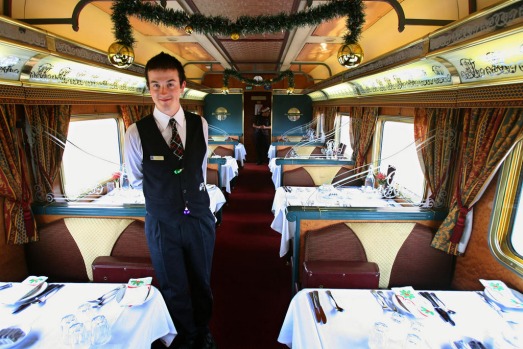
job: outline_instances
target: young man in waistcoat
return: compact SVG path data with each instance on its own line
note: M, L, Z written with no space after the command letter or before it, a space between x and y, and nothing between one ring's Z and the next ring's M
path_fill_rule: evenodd
M156 276L178 334L170 348L217 348L208 327L211 316L213 301L210 284L210 278L215 238L215 218L209 207L209 198L205 184L207 157L208 125L204 117L182 110L180 99L186 85L186 79L183 67L177 59L163 52L149 59L145 67L145 76L155 107L152 115L148 115L129 127L125 137L125 161L131 185L135 188L143 188L146 209L145 232Z

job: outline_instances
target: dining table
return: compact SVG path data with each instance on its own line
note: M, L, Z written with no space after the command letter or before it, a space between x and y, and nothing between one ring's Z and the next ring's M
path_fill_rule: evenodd
M240 166L244 167L243 166L246 159L246 155L247 155L245 147L242 143L239 143L235 145L235 157L236 161L240 163Z
M225 156L223 157L226 161L225 164L221 164L220 171L219 171L221 187L225 188L226 192L230 194L232 189L231 182L239 173L239 167L236 159L230 156ZM213 154L212 158L223 158Z
M336 187L332 185L323 185L315 187L305 187L283 186L276 189L272 207L272 211L274 218L271 224L271 228L281 234L280 251L280 257L285 256L289 250L291 242L296 231L296 222L289 221L286 216L288 207L293 206L309 207L313 206L324 207L400 207L402 206L394 200L390 199L384 199L379 192L375 191L368 192L360 187Z
M480 294L485 291L429 291L442 302L440 309L444 309L454 324L445 320L431 305L427 305L427 315L409 311L396 300L396 293L391 290L381 290L386 307L376 296L375 290L361 289L321 289L303 289L296 293L290 303L277 340L292 349L357 349L361 348L382 349L416 348L431 349L460 349L521 348L523 343L523 311L503 308L499 312L500 307L487 298L489 305ZM325 323L317 320L312 296L317 292L318 300L325 315ZM336 302L344 311L336 310ZM332 299L327 293L332 293Z
M13 315L16 304L0 304L0 330L14 326L26 329L25 335L14 348L33 348L43 349L72 348L62 340L61 319L68 314L78 314L78 308L89 300L95 299L122 284L108 283L65 283L63 287L53 294L42 303L36 303ZM96 348L113 349L141 349L150 348L153 341L160 340L167 348L178 334L169 314L166 304L160 292L152 285L144 304L129 306L123 306L114 299L107 302L104 306L94 309L92 316L99 315L105 315L111 327L111 338L107 343ZM13 283L14 288L17 283Z
M145 205L145 198L142 189L126 188L116 188L97 199L94 203L98 205L116 206L127 205ZM221 190L216 185L208 184L206 186L210 201L210 208L213 213L219 212L223 205L226 203L226 199Z

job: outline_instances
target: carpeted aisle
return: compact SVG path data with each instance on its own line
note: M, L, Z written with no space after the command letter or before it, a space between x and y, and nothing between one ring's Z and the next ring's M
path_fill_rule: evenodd
M271 229L270 224L273 218L271 211L274 189L271 179L271 175L267 165L256 165L248 162L241 171L223 212L222 222L218 229L213 263L212 282L214 298L214 311L211 323L211 329L219 349L280 349L288 347L277 342L277 338L291 298L291 269L279 255L280 234Z

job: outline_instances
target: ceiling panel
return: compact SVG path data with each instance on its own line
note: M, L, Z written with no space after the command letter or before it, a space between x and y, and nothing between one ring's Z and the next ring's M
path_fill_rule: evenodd
M204 50L200 44L196 43L188 43L186 42L182 43L178 43L162 42L161 45L175 54L183 58L188 61L213 61L216 59L209 54Z
M341 44L329 44L323 43L317 44L307 43L303 48L298 55L296 59L298 61L320 61L322 62L331 56L336 54L341 46Z
M237 41L229 40L231 41L222 41L222 45L227 51L232 60L239 63L244 62L273 62L278 61L280 52L282 48L282 41L249 41L245 40Z

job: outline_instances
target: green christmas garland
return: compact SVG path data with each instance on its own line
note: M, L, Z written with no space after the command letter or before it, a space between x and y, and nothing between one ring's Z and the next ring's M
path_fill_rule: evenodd
M230 76L234 77L244 83L247 84L259 86L276 83L282 80L287 77L288 81L289 87L294 87L294 74L291 70L287 70L280 73L277 77L273 78L269 81L263 80L258 81L258 80L243 77L240 73L234 70L230 69L225 69L223 77L223 86L228 88L228 81Z
M312 26L318 25L327 20L339 17L347 16L346 24L347 32L344 36L344 44L352 44L358 41L365 18L362 0L332 0L326 4L311 8L292 14L281 13L274 15L262 15L254 17L242 16L235 21L221 16L205 16L201 14L190 15L185 12L166 9L161 6L151 2L143 2L139 0L115 0L112 6L112 16L113 28L116 40L126 46L132 47L135 41L133 37L131 24L128 17L133 15L144 21L180 28L184 28L188 33L193 31L204 34L230 36L237 39L241 35L271 33L290 30L297 27Z

